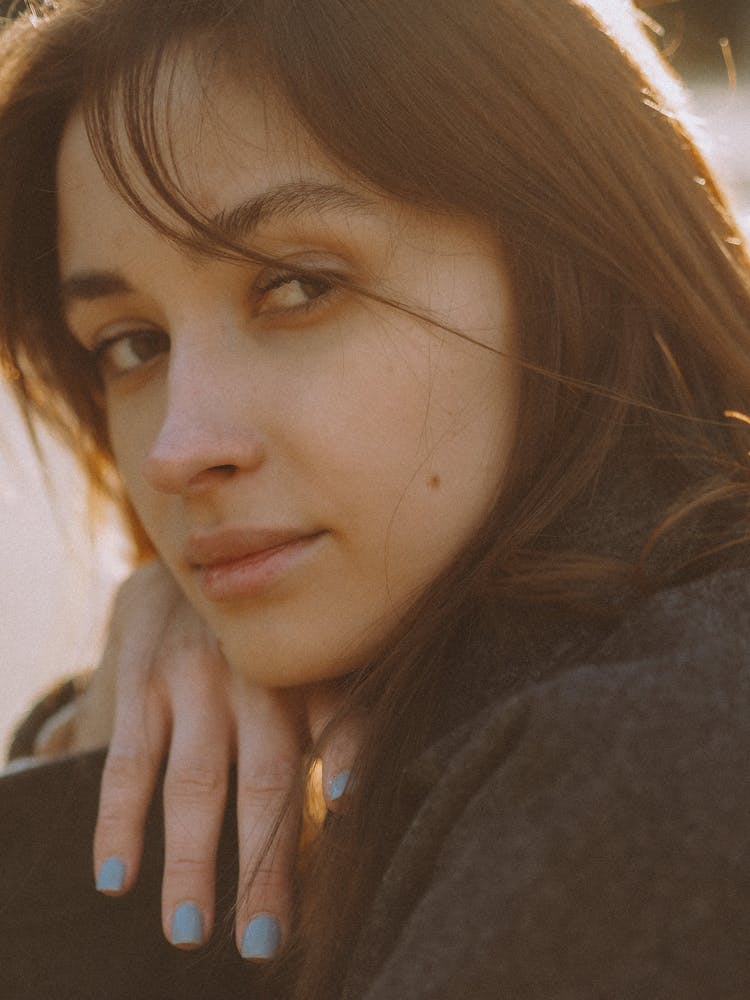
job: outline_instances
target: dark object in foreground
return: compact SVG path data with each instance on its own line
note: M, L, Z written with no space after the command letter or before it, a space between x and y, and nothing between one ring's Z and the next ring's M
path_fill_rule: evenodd
M259 970L240 959L235 949L232 918L236 873L229 861L220 865L220 883L217 890L217 924L212 941L200 951L182 952L166 943L160 925L161 870L163 851L160 796L155 801L148 820L147 849L137 886L131 893L116 899L99 895L94 889L91 850L104 751L64 759L3 777L0 782L0 997L15 1000L176 1000L260 996L268 1000L275 995L269 982L253 988ZM222 858L236 858L236 842L228 822L223 835Z

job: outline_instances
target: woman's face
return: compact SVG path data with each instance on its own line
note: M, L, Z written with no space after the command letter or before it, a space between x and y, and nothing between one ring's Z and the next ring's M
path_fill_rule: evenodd
M515 377L510 364L495 352L513 349L508 296L496 246L479 224L413 209L373 191L329 161L273 94L254 94L225 78L212 80L209 89L184 59L178 69L172 107L172 153L184 187L194 202L236 238L279 261L273 267L222 260L177 246L152 229L111 189L96 163L80 114L68 123L59 157L59 252L63 299L71 331L101 359L113 451L133 503L159 553L217 636L230 663L257 684L292 685L341 674L353 666L386 635L415 596L450 562L488 513L502 475L514 428ZM330 274L339 275L459 331L490 350L400 310L331 284Z

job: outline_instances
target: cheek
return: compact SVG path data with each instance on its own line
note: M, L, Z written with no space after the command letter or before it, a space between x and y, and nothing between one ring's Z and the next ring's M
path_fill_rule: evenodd
M452 558L479 527L495 502L512 442L512 412L485 399L475 399L471 405L463 405L452 420L446 416L434 422L425 421L426 438L432 437L432 445L425 444L425 453L394 513L388 550L389 564L401 560L408 563L416 551L429 554L427 561L437 569Z
M135 406L115 400L107 403L109 436L116 464L127 493L148 533L152 535L156 525L151 523L154 519L151 510L157 495L149 489L144 478L144 464L155 435L154 423L148 407ZM158 539L152 538L157 545Z
M368 554L391 576L406 573L413 585L413 573L436 571L464 544L489 511L497 493L513 437L515 400L514 385L507 363L473 345L427 341L422 334L421 353L399 358L395 364L370 367L368 381L360 383L358 394L342 401L342 411L349 419L335 439L336 463L331 472L347 501L350 522L361 539L367 539Z
M411 480L400 504L399 516L394 519L394 533L399 530L398 542L408 551L411 538L419 539L425 547L436 551L438 563L454 555L484 520L496 499L514 439L516 406L516 378L507 361L481 348L454 340L443 345L442 355L434 367L419 424L415 428L419 435L419 462L413 467ZM398 550L395 543L390 552Z

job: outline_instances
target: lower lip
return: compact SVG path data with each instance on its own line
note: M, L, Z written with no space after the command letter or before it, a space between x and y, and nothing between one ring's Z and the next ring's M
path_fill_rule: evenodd
M260 595L308 558L324 537L324 533L319 533L234 560L210 566L197 568L198 581L204 595L209 601L222 602L251 598Z

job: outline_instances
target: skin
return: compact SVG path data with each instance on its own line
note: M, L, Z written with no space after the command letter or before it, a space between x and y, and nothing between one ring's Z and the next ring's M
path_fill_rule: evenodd
M94 846L95 879L107 858L120 858L125 870L121 890L104 890L114 896L128 891L137 879L146 816L164 755L169 754L163 789L165 808L165 857L162 900L164 934L171 940L173 912L183 902L192 902L202 914L203 942L211 936L214 918L215 854L226 803L229 760L237 764L237 809L240 871L249 875L262 862L262 878L241 880L236 906L237 946L241 949L244 930L255 914L273 914L279 922L283 941L290 925L292 870L298 841L299 813L289 809L268 852L264 851L277 815L300 772L300 740L318 739L337 707L335 693L325 685L314 685L294 696L253 685L230 670L214 639L161 563L154 562L135 571L122 585L115 600L106 650L77 713L75 743L67 752L109 744L103 776ZM331 800L331 783L351 766L359 740L359 722L351 716L338 725L322 751L322 788L329 811L346 810L347 796Z
M336 184L363 200L361 211L303 208L290 217L271 218L251 236L253 245L280 258L279 269L230 263L184 252L148 227L107 185L90 148L80 116L66 130L59 158L59 247L62 278L102 271L116 274L131 290L71 301L67 316L73 333L90 349L115 336L104 364L110 432L117 463L143 523L172 574L218 638L230 665L257 684L291 686L345 673L388 633L406 605L451 560L483 519L495 494L513 433L513 376L505 359L393 308L355 294L291 280L276 289L261 290L296 264L337 271L417 308L500 352L511 347L507 301L497 249L478 223L439 217L397 204L355 183L318 151L277 100L255 96L226 80L211 87L215 121L205 121L194 97L198 82L185 62L179 71L172 139L190 197L211 216L285 183ZM185 551L190 536L227 529L292 529L322 535L311 551L268 589L246 600L215 601L205 596ZM139 364L128 337L136 330L146 362ZM133 364L132 370L114 371L114 362Z
M179 746L180 761L210 760L224 773L231 748L211 754L216 732L274 733L273 758L249 740L237 740L240 785L265 787L264 810L288 784L288 775L268 774L297 758L299 705L293 690L325 691L321 683L354 668L385 638L414 597L453 559L485 517L497 493L513 437L516 390L510 301L498 247L477 221L443 216L393 201L348 175L317 147L277 96L267 89L250 90L216 70L208 78L184 55L177 62L169 100L158 101L183 189L193 204L210 217L294 185L294 209L280 200L243 239L251 249L275 256L275 266L232 262L174 245L137 216L107 183L90 148L81 114L73 115L63 135L58 164L60 274L70 330L101 359L112 448L130 497L162 560L205 626L196 641L198 667L175 680L171 712L175 720L196 715L196 705L213 703L212 720L199 722L200 746ZM224 531L290 530L304 540L268 582L229 598L208 591L193 546ZM212 769L203 784L214 802L196 833L202 865L197 895L185 859L192 851L167 830L164 927L178 902L198 896L208 934L213 906L208 881L224 790ZM126 809L105 816L96 840L99 864L119 828L134 845L125 889L134 879L147 781ZM117 764L105 784L104 805L133 783L126 711L115 722ZM169 728L164 708L154 713L154 740L136 750L153 771ZM416 316L325 281L332 272L420 313ZM276 852L278 873L267 883L275 893L289 868L294 838L288 832ZM246 838L257 844L261 809L250 810ZM265 910L257 898L243 904L240 917ZM308 698L320 720L326 697ZM176 723L177 740L197 729ZM193 810L201 800L201 789L192 788ZM287 900L277 907L286 921Z

